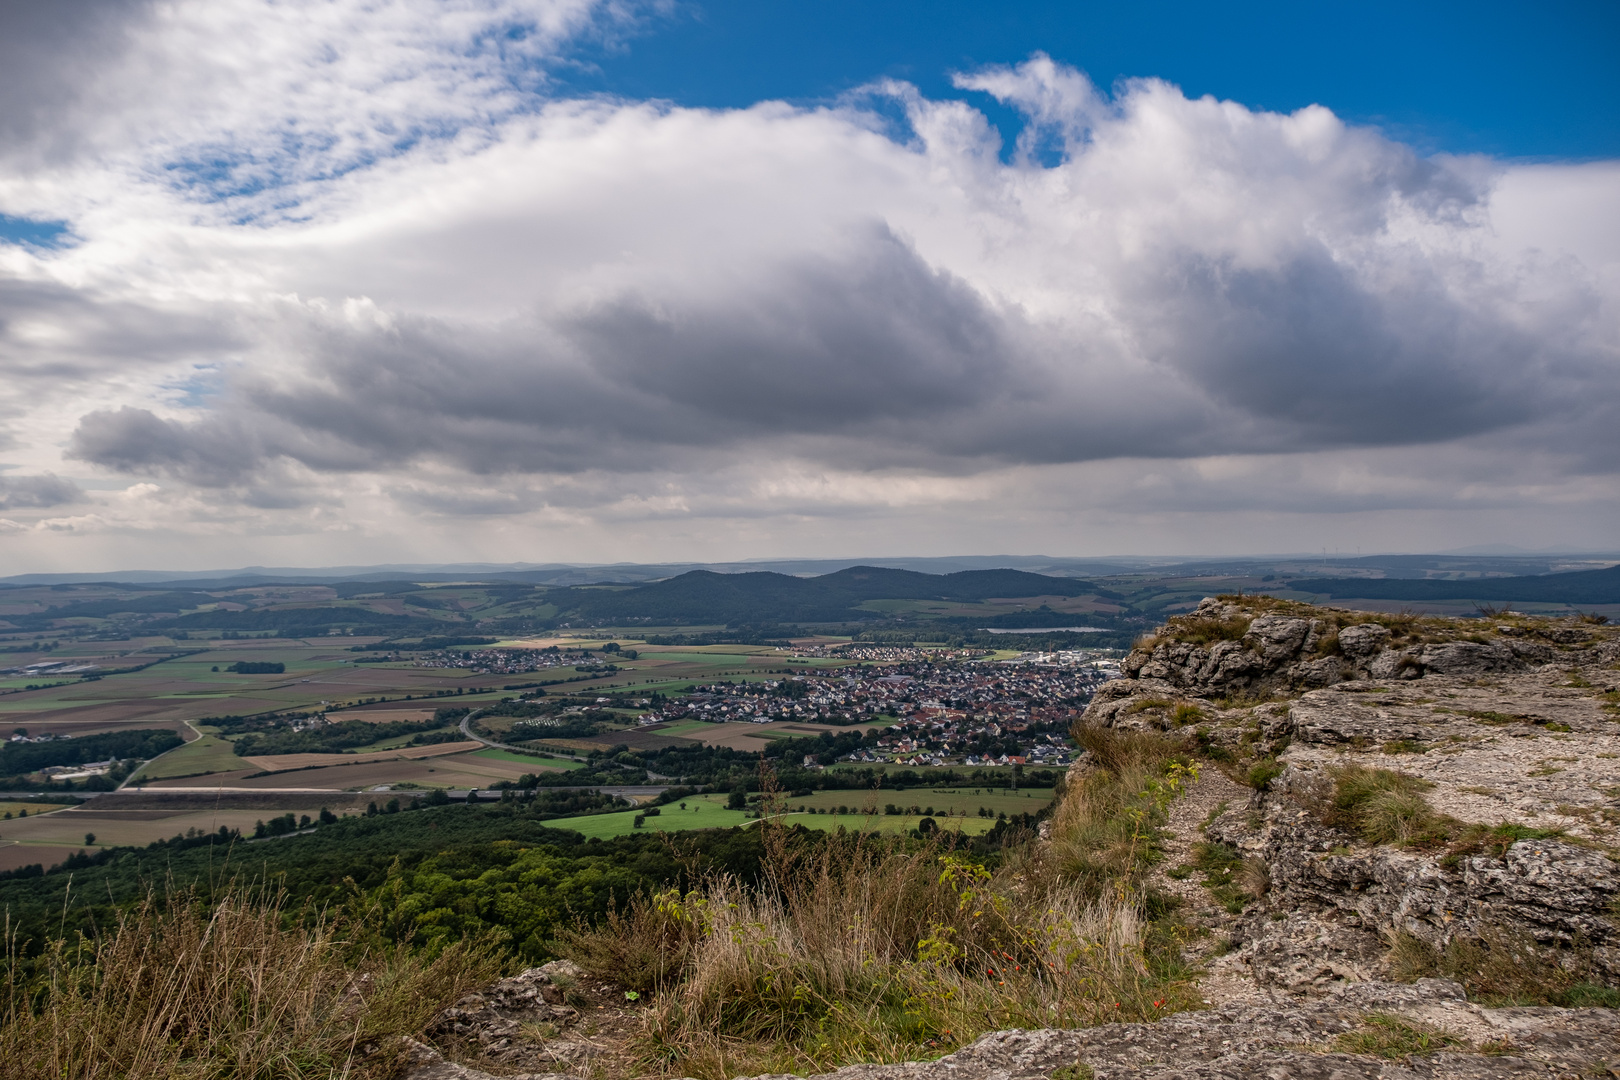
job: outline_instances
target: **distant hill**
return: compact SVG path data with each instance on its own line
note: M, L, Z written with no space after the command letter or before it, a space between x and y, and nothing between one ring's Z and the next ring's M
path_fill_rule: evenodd
M1344 578L1299 579L1288 584L1288 589L1337 597L1417 601L1470 600L1485 602L1524 602L1584 605L1620 603L1620 565L1604 569L1540 575L1446 581L1434 580Z
M860 565L810 579L769 572L722 574L698 569L661 582L624 589L571 589L567 598L555 596L553 601L587 619L646 619L663 624L820 622L843 621L872 615L856 609L864 601L889 599L916 600L979 601L995 597L1078 596L1096 592L1094 584L1076 579L1051 577L1017 570L974 570L942 575Z

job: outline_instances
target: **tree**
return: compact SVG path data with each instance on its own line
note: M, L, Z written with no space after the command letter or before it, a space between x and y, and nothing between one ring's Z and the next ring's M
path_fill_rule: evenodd
M94 846L96 842L95 834L91 832L87 832L85 835L84 840L86 846Z

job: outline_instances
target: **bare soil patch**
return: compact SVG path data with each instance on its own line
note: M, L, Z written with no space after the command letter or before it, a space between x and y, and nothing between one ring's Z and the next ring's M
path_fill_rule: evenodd
M48 868L61 862L83 848L83 844L73 845L27 844L0 840L0 871L14 870L37 863Z
M359 795L343 792L320 793L272 792L164 792L160 790L133 791L127 789L103 795L85 806L104 812L145 810L149 809L167 814L216 808L273 811L299 810L326 806L336 812L348 807L363 808L366 799Z
M372 723L399 722L419 722L433 718L437 707L407 708L389 707L385 708L371 707L361 707L327 714L329 720L336 722L356 720Z

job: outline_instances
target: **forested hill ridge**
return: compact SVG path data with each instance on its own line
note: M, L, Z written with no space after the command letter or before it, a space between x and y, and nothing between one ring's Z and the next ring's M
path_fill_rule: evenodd
M969 570L941 575L860 565L812 578L765 571L723 574L699 569L651 583L554 586L494 581L440 583L403 580L257 584L207 589L97 583L0 587L0 633L140 631L177 637L218 632L289 637L367 635L408 641L494 634L521 634L582 627L751 627L780 637L805 624L867 628L895 622L928 622L947 634L996 627L1098 625L1118 632L1125 642L1138 624L1120 595L1091 581L1007 569Z
M1264 592L1281 598L1421 605L1432 611L1465 615L1504 604L1538 606L1548 614L1612 606L1607 616L1620 619L1620 566L1588 569L1603 559L1552 560L1393 557L1348 560L1333 567L1290 560L1253 560L1113 571L1108 576L1083 578L1009 568L965 570L941 574L863 564L812 577L765 570L734 572L694 569L656 581L552 584L506 580L500 573L460 580L296 580L157 584L88 582L45 584L0 583L0 646L59 634L114 639L135 634L181 639L229 634L292 637L364 635L408 645L430 639L438 646L561 630L617 628L629 633L675 634L692 644L703 634L762 644L815 632L865 635L868 640L922 640L956 644L1006 644L990 631L1050 629L1050 640L1026 639L1030 647L1123 646L1167 616L1193 608L1207 594Z
M1309 578L1290 582L1290 590L1330 597L1351 597L1376 600L1431 601L1482 599L1512 603L1564 603L1580 605L1620 604L1620 565L1603 569L1542 575L1504 577L1486 580L1369 579L1365 578Z
M879 600L980 601L996 598L1073 597L1095 593L1097 587L1088 581L1052 577L1016 570L975 570L943 575L861 566L818 577L802 578L771 572L723 574L699 570L647 585L623 589L575 588L567 590L573 609L586 618L615 619L649 619L655 622L727 623L740 622L824 622L877 617L878 613L859 609L862 603Z

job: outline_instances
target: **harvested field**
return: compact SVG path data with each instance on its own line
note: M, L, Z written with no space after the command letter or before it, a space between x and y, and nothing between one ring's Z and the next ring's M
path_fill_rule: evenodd
M96 847L142 845L194 831L212 833L224 826L250 836L258 822L286 812L317 817L322 807L343 816L364 813L366 799L335 792L242 797L237 793L168 796L169 807L125 807L126 803L142 802L143 796L103 796L80 807L24 819L0 820L0 871L38 862L48 867L84 845L85 834L94 834Z
M29 801L0 799L0 814L9 813L15 815L24 810L31 815L64 808L74 804L68 803L57 804L47 803L40 803Z
M330 712L326 715L330 721L337 722L357 720L373 723L398 722L410 722L415 723L432 719L438 707L431 705L419 708L386 708L366 707L345 710L341 712Z
M104 812L154 810L167 814L196 810L228 809L282 812L323 805L338 813L347 808L363 808L369 797L360 794L343 792L320 793L229 791L203 792L170 792L150 788L138 791L126 788L101 795L83 806Z
M158 704L136 709L124 708L115 704L104 704L96 706L54 709L47 712L23 714L0 710L0 721L8 734L15 727L25 727L34 735L46 733L76 736L131 729L153 729L172 730L187 737L192 734L181 719L176 719L168 706Z
M262 770L274 772L338 765L371 763L396 760L414 760L449 755L478 749L482 744L474 741L417 746L364 753L301 753L277 755L252 756L242 759Z
M625 730L604 733L575 740L557 740L555 744L583 750L603 749L615 746L627 746L632 750L655 750L686 745L689 740L656 734L641 730Z
M82 842L74 845L18 843L0 839L0 871L14 870L29 865L38 864L48 868L63 861L69 856L84 849Z
M727 723L716 725L707 725L711 730L707 732L697 732L686 737L687 741L699 742L705 745L752 753L762 751L771 743L771 738L763 733L767 726L748 723Z
M551 771L567 771L586 767L585 763L581 761L552 757L537 757L533 755L520 754L497 748L488 748L474 752L471 756L475 759L501 761L519 764L532 764Z
M501 780L515 780L523 774L550 771L537 758L532 765L486 759L464 752L435 758L412 760L395 757L390 760L365 763L344 764L262 775L242 771L160 781L146 786L148 790L161 790L165 787L189 787L211 785L233 788L307 788L337 791L360 790L406 782L429 787L486 787Z

